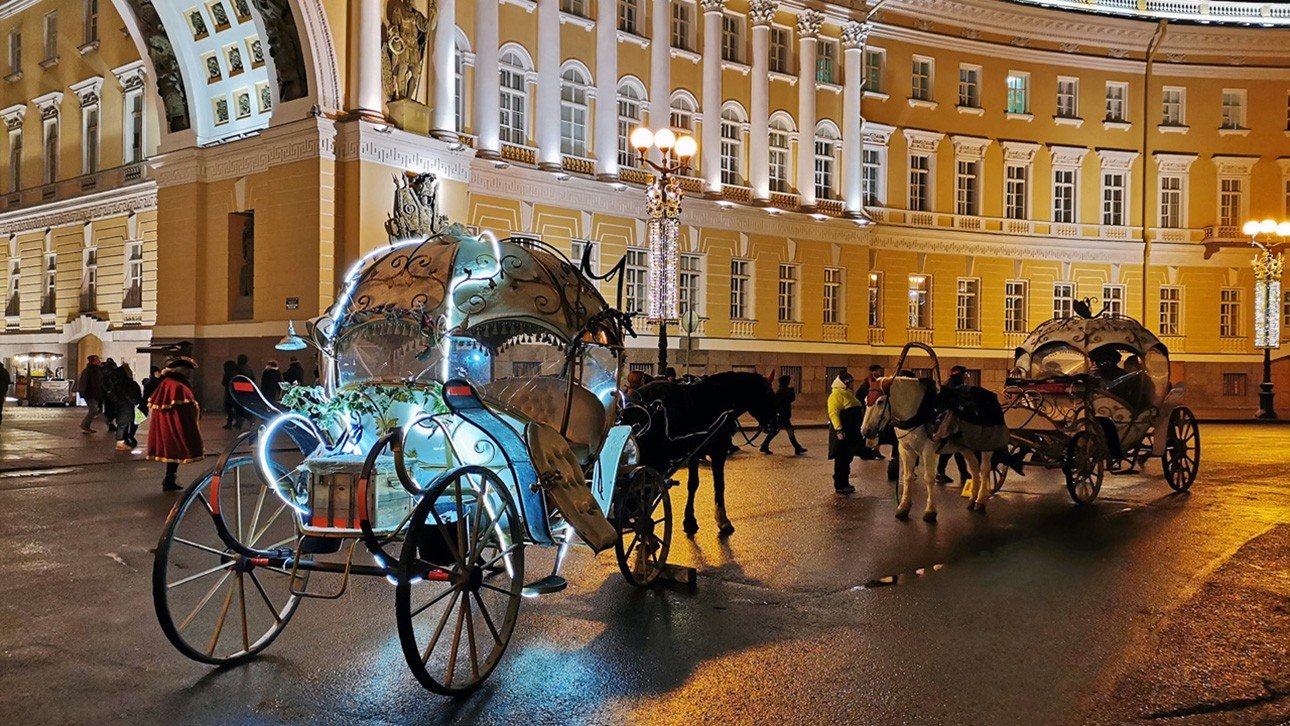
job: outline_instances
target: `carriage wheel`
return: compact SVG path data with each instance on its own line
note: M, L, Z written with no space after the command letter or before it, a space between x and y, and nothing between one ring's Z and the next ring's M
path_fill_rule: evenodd
M295 550L298 536L293 511L261 482L250 456L230 458L221 469L217 492L211 492L216 469L209 470L187 489L171 511L156 550L153 572L153 600L162 632L179 651L191 659L215 665L229 665L245 661L267 647L285 627L297 608L300 598L292 594L290 570L280 567L258 565L232 549L231 543L262 552L279 549L284 554ZM303 588L303 573L295 582Z
M1178 407L1173 410L1169 420L1167 438L1162 456L1162 465L1165 477L1170 487L1176 491L1187 491L1195 480L1199 468L1201 453L1200 433L1194 415L1188 407Z
M668 487L662 476L654 468L642 466L631 470L616 494L614 506L614 523L620 535L615 545L616 558L621 574L631 584L644 587L652 584L665 569L672 535L672 508Z
M396 616L401 647L411 670L423 687L443 695L463 695L476 689L487 679L502 657L515 627L524 583L524 536L521 517L510 493L495 472L477 465L455 469L430 484L411 518L400 557L396 590Z
M988 470L993 474L992 479L992 494L996 494L1002 489L1007 478L1011 470L1007 464L999 464L1001 465L988 467ZM1005 448L1006 455L1010 460L1022 453L1024 447L1010 440L1007 444ZM982 452L983 457L983 461L989 461L986 452ZM987 467L982 466L983 471L987 471Z
M1106 447L1099 435L1091 431L1080 431L1071 438L1062 466L1066 481L1066 486L1073 500L1078 504L1089 504L1098 496L1105 472L1107 455Z

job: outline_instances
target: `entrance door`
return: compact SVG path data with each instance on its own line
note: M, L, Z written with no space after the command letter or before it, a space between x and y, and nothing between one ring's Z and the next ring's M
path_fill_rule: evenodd
M103 344L100 338L92 334L88 334L76 342L76 359L67 363L67 374L70 379L78 376L80 371L85 367L88 356L93 355L103 357Z

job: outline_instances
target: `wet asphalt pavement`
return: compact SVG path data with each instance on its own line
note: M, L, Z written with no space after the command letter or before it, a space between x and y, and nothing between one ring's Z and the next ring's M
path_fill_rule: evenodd
M706 475L697 504L702 531L691 540L679 534L683 490L673 490L678 519L671 560L698 568L698 591L632 589L618 574L612 554L575 549L565 567L568 590L523 603L512 645L487 685L467 699L451 700L425 692L408 673L397 642L392 587L384 581L360 581L339 601L305 601L280 639L256 661L220 671L186 660L168 644L156 623L150 595L151 551L174 496L159 492L160 466L112 453L105 433L81 437L70 412L9 410L0 433L0 721L7 723L910 723L960 724L1283 723L1290 719L1290 488L1290 427L1204 424L1202 475L1190 495L1173 495L1152 463L1144 476L1109 477L1096 504L1077 508L1054 473L1031 473L991 500L987 517L970 514L956 487L937 488L940 522L897 521L883 462L857 462L857 496L832 495L823 431L805 432L803 457L741 453L729 465L728 512L738 531L718 540ZM529 572L549 566L550 552L529 549ZM212 429L208 450L227 437Z

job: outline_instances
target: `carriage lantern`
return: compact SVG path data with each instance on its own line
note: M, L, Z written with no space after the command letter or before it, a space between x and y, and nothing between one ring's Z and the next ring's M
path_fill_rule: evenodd
M1263 349L1263 380L1260 387L1258 418L1275 419L1274 388L1271 377L1271 351L1280 345L1280 321L1281 277L1283 270L1283 259L1281 254L1275 251L1279 243L1271 240L1273 236L1285 239L1290 236L1290 221L1278 223L1270 218L1262 221L1248 221L1243 228L1244 233L1251 237L1251 244L1261 249L1252 261L1255 277L1255 347ZM1259 242L1260 235L1268 240L1266 244Z

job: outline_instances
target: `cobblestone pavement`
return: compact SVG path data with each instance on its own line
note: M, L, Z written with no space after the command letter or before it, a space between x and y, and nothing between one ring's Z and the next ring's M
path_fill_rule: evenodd
M611 555L574 550L565 572L571 584L566 592L523 602L515 639L489 684L470 698L454 701L424 692L405 669L395 631L392 588L383 581L361 581L339 602L305 602L282 637L261 658L241 667L217 671L186 660L169 645L157 627L150 596L151 552L174 496L159 492L160 467L112 450L106 434L80 435L74 411L9 409L0 432L0 716L11 723L408 723L680 723L707 722L1049 724L1150 722L1280 723L1290 719L1286 551L1290 540L1285 427L1207 424L1201 477L1190 495L1172 495L1153 464L1143 476L1109 477L1095 505L1076 508L1053 473L1032 473L992 500L987 517L968 514L955 486L938 488L939 523L895 521L893 495L880 463L857 463L857 496L832 495L823 431L804 432L805 457L741 453L730 463L728 507L738 531L724 541L716 536L706 471L698 502L700 534L673 542L673 560L699 568L698 592L632 590L618 575ZM229 438L208 418L208 451ZM530 549L530 572L549 564L549 553ZM673 490L679 516L684 492Z

